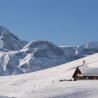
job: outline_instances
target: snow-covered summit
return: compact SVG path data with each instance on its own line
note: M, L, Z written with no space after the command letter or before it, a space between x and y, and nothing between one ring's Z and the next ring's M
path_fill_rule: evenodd
M38 56L39 57L45 55L43 54L47 55L51 55L52 58L53 54L56 56L65 56L63 49L62 49L59 47L48 41L33 41L29 43L22 49L25 50L25 49L29 51L27 52L31 52L35 50L36 52L36 56Z
M6 27L2 26L0 26L0 48L4 48L10 50L18 50L22 48L23 46L27 44L27 42L25 41L20 40L20 39L9 31Z

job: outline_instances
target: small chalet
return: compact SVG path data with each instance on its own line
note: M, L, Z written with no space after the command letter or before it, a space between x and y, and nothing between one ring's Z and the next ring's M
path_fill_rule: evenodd
M86 67L77 67L72 77L73 77L74 80L84 80L82 79L88 80L92 80L90 79L94 80L98 80L98 68L94 68L88 67L84 66Z

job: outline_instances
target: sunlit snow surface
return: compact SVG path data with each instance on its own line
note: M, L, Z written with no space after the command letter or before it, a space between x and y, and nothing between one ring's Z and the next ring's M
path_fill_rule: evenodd
M74 69L76 66L80 66L82 65L82 61L85 59L87 66L91 67L98 68L98 54L96 54L91 56L90 56L65 64L55 67L39 71L26 74L9 76L4 76L0 77L0 98L98 98L98 81L96 80L90 80L72 81L67 81L61 82L58 80L63 79L70 79L74 71ZM94 63L94 67L93 65Z

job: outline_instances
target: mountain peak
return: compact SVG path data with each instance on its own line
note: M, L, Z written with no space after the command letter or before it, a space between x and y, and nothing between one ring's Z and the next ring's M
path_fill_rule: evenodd
M19 38L13 34L4 26L0 26L0 40L4 40L13 39L19 40Z
M9 30L4 26L0 26L0 33L9 33Z
M0 26L0 48L4 48L10 50L18 50L22 48L23 46L27 44L27 42L25 41L23 41L16 36L12 33L4 26ZM12 44L11 45L11 43L12 43Z
M8 29L4 26L2 25L1 24L0 29L4 29L2 30Z

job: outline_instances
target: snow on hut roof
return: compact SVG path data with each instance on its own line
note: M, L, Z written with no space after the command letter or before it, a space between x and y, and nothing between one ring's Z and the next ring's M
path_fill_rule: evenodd
M98 61L94 62L90 64L87 65L87 66L95 68L98 68Z
M85 67L79 67L80 71L82 72L83 76L98 76L98 68Z

